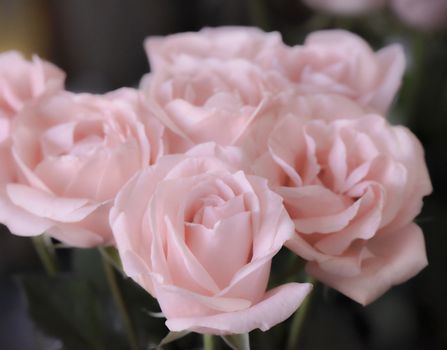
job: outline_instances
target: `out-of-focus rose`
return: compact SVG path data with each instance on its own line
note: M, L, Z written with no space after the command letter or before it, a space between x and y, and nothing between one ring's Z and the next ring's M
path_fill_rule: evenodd
M10 148L10 141L9 137L10 133L10 122L9 118L4 117L0 117L0 168L0 186L8 181L13 178L14 174L14 168L11 155Z
M396 14L407 24L416 28L427 31L447 28L447 0L392 0L391 5Z
M125 272L157 299L167 320L166 324L171 331L187 330L213 334L245 333L257 328L266 330L290 316L296 309L310 289L310 284L289 283L266 292L272 258L281 248L284 242L293 236L294 227L283 206L282 199L268 188L266 180L256 176L247 175L241 170L244 166L239 149L235 148L222 149L214 144L203 144L192 149L185 154L166 156L162 158L153 166L142 171L124 186L118 195L110 214L110 221Z
M197 32L191 32L175 34L165 37L151 37L145 40L145 45L146 53L149 58L151 67L153 71L158 69L166 64L172 64L187 57L198 59L208 59L212 58L220 60L243 59L247 60L253 63L271 65L272 58L283 45L281 35L276 32L266 33L256 28L238 27L222 27L218 28L205 28Z
M269 151L272 163L258 167L257 172L269 177L276 190L283 198L289 214L295 223L296 235L286 244L290 249L308 261L306 268L310 274L362 304L367 304L382 294L393 285L400 283L415 275L427 264L423 235L419 227L411 222L421 209L423 197L431 192L431 185L424 161L423 149L414 135L404 127L391 127L383 117L376 115L368 115L351 119L323 120L308 120L289 114L275 128L269 140ZM281 170L279 174L272 171L273 163Z
M70 245L84 247L110 243L112 236L108 223L108 212L116 193L134 173L157 160L163 151L162 137L163 129L160 123L145 112L138 93L131 89L122 89L102 96L86 94L73 94L68 92L46 95L25 106L14 122L14 128L11 134L13 165L0 169L0 178L5 177L0 193L0 221L8 226L12 233L25 236L37 235L44 232ZM7 157L0 153L2 166ZM5 174L15 167L15 174Z
M304 3L313 9L331 14L342 16L353 16L366 14L383 6L386 0L304 0Z
M405 58L401 46L396 44L388 46L375 53L363 39L352 33L341 30L326 30L312 33L306 38L304 45L286 49L279 57L284 76L297 85L297 89L302 93L336 93L355 100L363 106L381 113L385 113L391 104L400 85L405 66Z
M8 119L6 118L1 118L0 116L0 144L9 138L10 130L10 124Z
M50 89L61 89L63 86L65 75L59 68L47 62L41 60L35 55L31 61L27 61L20 53L13 51L0 53L0 117L11 117L21 110L24 104L40 95Z
M210 141L223 145L234 145L253 120L261 114L267 113L272 103L272 95L274 91L278 91L277 78L247 60L237 59L223 61L215 59L198 59L188 56L177 57L174 64L165 65L142 80L142 87L149 107L153 112L170 130L168 139L171 151L176 152L182 152L197 144Z
M47 62L43 61L38 56L33 56L32 61L28 61L19 53L15 51L0 52L0 156L2 169L0 172L0 185L14 176L14 168L11 164L10 143L9 137L12 127L11 123L13 119L26 103L30 102L44 93L51 91L56 91L62 89L64 84L65 74L57 67Z

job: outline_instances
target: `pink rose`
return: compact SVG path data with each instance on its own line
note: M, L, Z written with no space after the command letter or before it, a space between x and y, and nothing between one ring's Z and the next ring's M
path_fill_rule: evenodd
M392 0L391 5L396 14L407 24L416 28L427 31L447 28L447 0Z
M1 166L0 175L0 186L8 181L13 178L14 174L12 158L10 150L10 141L9 137L10 133L10 120L5 117L0 117L0 162Z
M375 10L384 6L386 0L304 0L304 3L313 9L331 14L345 16L353 16L366 14L371 11Z
M10 124L8 119L0 117L0 144L9 138L10 130Z
M236 143L252 121L260 115L268 112L272 104L272 94L278 90L276 78L250 62L242 59L235 59L224 61L213 59L198 59L188 56L180 56L173 64L164 66L154 72L143 80L142 85L148 107L169 129L168 140L172 152L182 152L197 144L210 141L223 145L232 145Z
M32 61L28 61L19 53L14 51L0 53L0 156L2 169L0 172L0 185L15 175L11 164L10 143L9 137L12 129L11 123L13 119L25 104L33 100L48 91L56 91L62 89L64 84L65 74L57 67L47 62L43 61L38 56L33 56Z
M289 114L274 128L269 140L271 162L258 167L257 172L269 177L276 190L283 198L288 212L295 224L296 234L287 244L295 253L309 261L306 268L310 274L362 304L367 304L382 294L393 285L404 281L418 273L427 263L422 232L412 221L420 211L423 197L431 192L431 185L424 161L423 149L417 139L405 127L391 127L383 117L376 115L366 115L360 118L331 120L308 120ZM275 164L278 172L271 171Z
M304 45L287 49L280 57L283 75L296 85L301 94L322 93L336 93L355 100L362 105L375 111L382 113L386 112L393 100L400 85L405 66L405 60L403 51L400 45L389 45L375 54L367 43L357 35L343 30L327 30L311 33L306 39Z
M110 214L110 221L125 272L157 299L164 315L167 319L166 325L172 331L188 330L203 333L223 334L248 332L256 328L266 330L290 316L310 290L311 284L288 283L266 292L272 258L281 248L284 242L293 236L293 225L282 204L282 199L268 188L265 179L245 174L241 169L244 163L237 148L220 148L210 143L195 147L186 154L165 156L154 165L138 173L119 193Z
M254 120L239 139L235 145L241 147L250 159L257 159L256 165L263 163L263 161L270 162L271 160L269 156L265 154L268 148L268 139L271 132L279 121L286 116L292 116L296 115L307 120L318 119L332 120L339 119L348 119L361 117L365 113L364 109L355 102L341 95L331 94L317 94L303 95L296 91L291 90L280 94L276 97L274 106L269 109L269 113L264 113ZM275 167L268 167L271 171L275 172Z
M138 92L130 89L121 89L103 96L63 92L43 97L25 107L15 121L11 149L14 165L0 169L0 178L5 177L5 172L15 167L16 174L3 182L0 191L0 222L5 223L14 234L26 236L38 235L44 232L70 245L84 247L110 243L112 237L108 222L108 212L116 193L135 172L156 161L163 152L162 136L163 126L143 110ZM2 165L6 160L0 152Z
M34 56L31 62L24 59L22 55L14 51L0 53L0 117L11 117L21 110L25 103L37 97L49 89L61 89L63 86L65 75L59 68Z
M256 28L240 27L222 27L218 28L205 28L197 32L191 32L175 34L165 37L151 37L145 40L145 45L146 53L149 58L152 71L156 70L166 64L174 64L178 61L186 57L198 59L208 59L212 58L224 61L234 59L243 59L260 64L268 63L278 48L283 46L281 36L278 32L266 33Z

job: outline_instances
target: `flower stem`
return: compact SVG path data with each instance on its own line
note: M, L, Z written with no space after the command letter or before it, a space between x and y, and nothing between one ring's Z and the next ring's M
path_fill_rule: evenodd
M32 237L33 244L41 262L48 276L55 276L58 271L58 265L55 252L50 238L43 234L41 235Z
M204 350L214 350L214 340L213 335L207 334L203 334L203 346Z
M259 27L264 30L268 31L270 27L269 15L269 11L266 7L266 1L264 0L252 0L249 2L249 6L250 14L255 25Z
M293 350L297 349L297 345L302 331L303 325L309 310L309 308L315 287L315 283L314 279L310 277L306 282L314 283L314 287L310 293L306 297L300 307L296 312L293 318L291 326L287 343L287 350Z
M104 270L109 287L116 306L120 315L122 321L124 325L130 347L132 350L136 350L139 348L137 338L133 328L132 323L121 292L117 281L115 273L114 268L103 254L101 254Z

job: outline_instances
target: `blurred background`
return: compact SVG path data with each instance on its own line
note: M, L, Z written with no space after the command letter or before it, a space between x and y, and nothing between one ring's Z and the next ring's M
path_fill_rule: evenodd
M299 349L407 349L447 349L447 72L447 0L350 0L306 0L89 0L0 0L0 51L15 49L29 55L36 53L61 67L67 74L67 89L75 91L103 92L124 86L137 86L141 76L149 70L142 44L145 37L187 31L194 31L206 26L239 25L257 26L267 31L279 31L288 45L300 44L310 31L329 28L344 28L361 35L376 49L392 42L399 42L405 47L408 65L402 88L390 116L392 122L407 125L421 140L426 150L426 157L435 192L426 199L424 208L417 220L424 230L430 265L414 279L391 290L371 305L363 307L335 292L318 287L299 345ZM2 226L0 232L0 348L5 350L62 349L56 335L34 323L35 309L30 314L27 299L20 288L19 275L38 276L42 269L30 240L13 236ZM272 349L271 339L284 337L283 328L275 327L270 333L253 332L252 349ZM61 252L66 265L80 263L94 265L96 258L92 252L84 252L85 256L74 256L69 252ZM188 349L200 346L200 341L191 335L171 347ZM167 332L161 320L155 320L148 326L157 340ZM70 300L68 295L59 305L76 305L77 300ZM48 292L58 293L57 282Z

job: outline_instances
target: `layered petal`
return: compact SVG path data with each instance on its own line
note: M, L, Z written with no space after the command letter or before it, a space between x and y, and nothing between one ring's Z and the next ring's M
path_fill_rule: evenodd
M0 221L6 223L11 230L23 235L43 233L40 229L43 225L50 235L70 245L89 247L112 243L112 237L108 222L110 204L121 187L139 170L155 162L164 151L163 126L144 108L138 91L131 89L122 89L103 95L77 94L61 91L46 94L23 108L14 122L14 126L4 152L2 146L0 154L7 166L1 170L0 177L8 203L17 207L13 213ZM40 222L33 231L14 221L20 220L20 213L31 220ZM36 86L43 83L36 81Z
M309 284L303 284L289 283L271 290L264 296L263 300L249 308L238 311L201 317L185 318L171 318L166 321L167 327L172 331L177 331L188 330L203 333L218 334L222 335L227 334L236 334L247 333L257 328L266 331L275 325L283 321L292 315L310 291L312 286Z
M395 232L379 233L373 240L368 241L368 249L372 252L373 256L363 261L360 273L354 276L346 277L325 272L315 263L310 263L306 266L306 270L311 274L320 280L336 289L356 301L364 305L368 304L380 296L393 286L404 282L418 273L427 265L427 259L425 249L424 238L420 228L415 224L412 223Z
M157 299L168 323L172 320L185 320L196 325L188 326L188 329L222 334L232 331L212 327L208 329L201 323L209 317L224 318L248 315L247 325L236 324L239 333L256 328L266 329L288 317L296 308L309 289L308 285L288 285L274 291L272 296L266 293L272 259L282 247L285 242L293 236L294 226L282 204L282 198L270 189L266 180L246 173L238 168L239 155L235 148L204 144L195 147L185 154L162 157L157 164L140 172L124 186L118 195L110 215L110 222L125 272ZM272 314L266 322L262 323L252 321L256 313L266 313L269 307ZM284 298L291 296L289 300L277 310L272 309Z
M378 296L380 292L373 292L369 297L361 298L344 288L341 281L360 281L369 270L370 262L378 260L375 242L381 242L384 235L405 239L399 232L410 223L420 211L423 197L431 192L431 187L421 146L414 136L405 128L391 126L382 116L367 113L353 118L330 119L323 114L321 119L313 120L291 113L283 118L272 131L269 140L269 152L264 155L253 169L259 174L267 174L275 190L284 200L285 206L295 225L295 235L286 244L291 250L308 261L309 271L313 275L356 300L368 303ZM377 288L382 292L394 284L389 282L377 283ZM398 262L396 274L408 275L405 267ZM388 260L399 259L399 251L390 250ZM420 253L408 265L420 263ZM415 250L421 240L414 239ZM276 168L266 170L267 166ZM423 244L418 249L423 251Z

